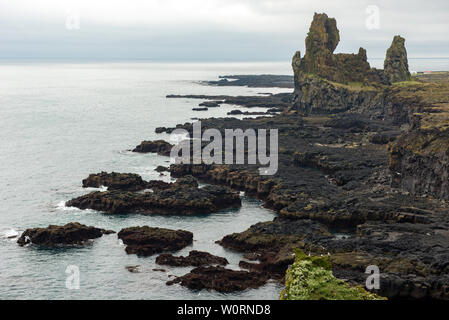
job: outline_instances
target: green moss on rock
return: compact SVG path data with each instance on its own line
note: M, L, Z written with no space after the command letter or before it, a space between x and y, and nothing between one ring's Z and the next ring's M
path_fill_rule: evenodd
M307 256L299 249L295 250L296 258L295 262L288 270L286 276L286 286L280 295L280 300L385 300L387 299L365 290L360 286L352 287L345 282L333 276L331 263L328 257Z

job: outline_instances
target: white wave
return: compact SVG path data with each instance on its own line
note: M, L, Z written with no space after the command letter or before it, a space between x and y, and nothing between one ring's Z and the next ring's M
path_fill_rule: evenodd
M98 188L91 187L83 188L81 189L84 191L90 191L88 192L95 191L99 191L103 192L107 191L108 187L102 185Z
M131 151L133 150L121 150L117 151L118 154L127 155L137 155L137 153L133 152Z
M56 206L56 207L58 210L67 211L81 211L81 209L74 207L70 207L66 206L66 201L60 201Z
M0 238L15 238L20 234L17 231L12 228L7 228L0 231Z
M56 204L56 209L59 210L67 212L72 212L72 213L77 215L81 213L93 213L98 211L91 209L85 209L83 210L76 207L70 207L66 206L66 201L60 201L60 202Z

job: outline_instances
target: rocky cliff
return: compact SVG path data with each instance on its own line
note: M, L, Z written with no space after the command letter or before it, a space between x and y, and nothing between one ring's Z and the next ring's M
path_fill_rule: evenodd
M345 112L358 113L373 119L381 120L397 125L408 125L409 129L403 133L401 137L389 145L390 168L392 175L392 186L402 188L414 195L435 197L441 199L449 199L448 166L449 144L448 140L449 112L449 74L440 74L412 78L409 70L404 38L396 34L387 52L383 70L371 69L364 49L360 48L358 54L334 54L340 38L336 21L325 14L315 14L306 39L306 51L303 58L299 51L295 53L292 63L295 87L293 110L305 116L312 114L332 114Z
M441 199L449 200L449 73L446 73L446 79L440 74L425 80L418 77L418 81L407 83L397 87L395 96L409 102L405 106L411 115L411 127L409 131L405 132L396 140L389 144L390 166L392 173L392 186L400 187L415 195L423 195ZM438 76L439 80L435 80Z

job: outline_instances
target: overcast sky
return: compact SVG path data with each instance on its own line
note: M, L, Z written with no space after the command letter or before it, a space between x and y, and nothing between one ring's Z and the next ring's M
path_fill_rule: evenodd
M405 36L409 57L449 57L449 0L345 0L200 0L79 0L75 1L57 0L0 0L0 58L38 58L135 59L182 61L288 61L297 49L304 52L304 40L314 12L324 12L337 19L341 40L336 52L356 52L360 46L367 49L369 58L383 58L394 34ZM379 22L378 26L372 11L366 12L369 5L379 7Z

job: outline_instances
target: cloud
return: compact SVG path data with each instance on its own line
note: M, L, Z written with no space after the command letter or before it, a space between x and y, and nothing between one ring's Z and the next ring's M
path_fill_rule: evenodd
M273 60L289 58L295 50L304 50L304 40L314 12L324 12L337 19L342 41L336 51L353 53L360 46L367 48L369 56L383 56L394 34L400 34L406 37L409 54L417 56L448 56L449 4L446 0L429 0L424 3L417 0L377 1L357 0L311 0L307 1L293 0L82 0L75 1L63 0L18 0L12 1L0 0L0 58L19 54L23 56L83 56L132 58L139 57L182 59L207 59L214 55L225 60L243 60L260 59ZM366 9L368 5L378 5L380 16L380 30L368 30L365 25L367 16ZM66 30L66 20L74 16L79 18L80 29ZM128 46L123 48L123 42Z

